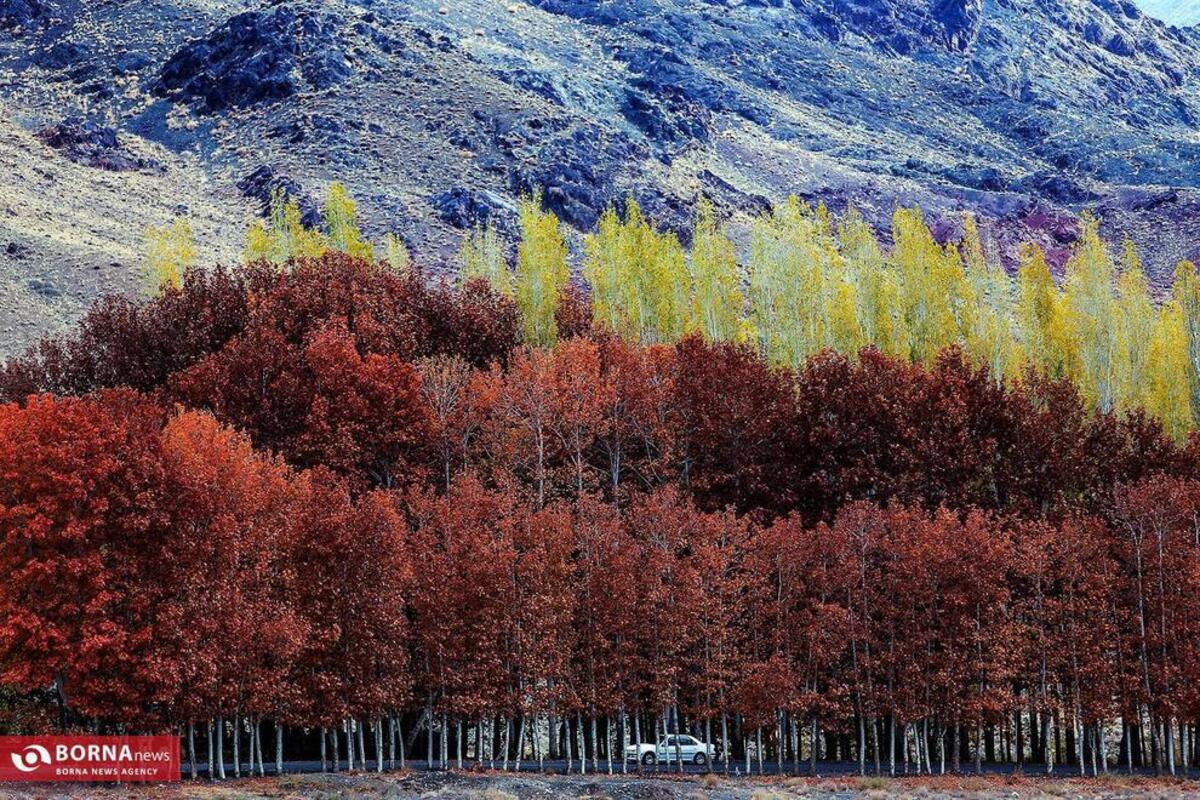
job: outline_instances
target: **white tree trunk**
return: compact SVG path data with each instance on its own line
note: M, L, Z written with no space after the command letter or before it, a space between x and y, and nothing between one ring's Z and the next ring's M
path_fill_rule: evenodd
M599 752L597 746L598 742L597 723L594 713L590 719L590 735L592 751L593 773L597 773L600 771L599 764Z
M636 747L637 759L636 771L641 775L643 771L641 749L642 741L640 727L640 712L634 715L634 735Z
M515 756L515 771L519 773L521 768L521 762L523 757L523 753L525 745L525 715L521 714L518 718L518 725L517 748Z
M607 771L610 776L614 774L613 759L613 732L614 720L612 716L606 716L605 727L605 749L607 760Z
M503 751L502 771L508 771L510 746L511 726L511 721L506 715L503 719L502 745Z
M218 717L216 727L216 749L218 758L217 762L218 768L218 775L221 780L226 780L224 752L224 717Z
M580 775L587 775L587 752L585 744L585 735L583 721L581 714L577 712L576 716L575 735L580 764Z

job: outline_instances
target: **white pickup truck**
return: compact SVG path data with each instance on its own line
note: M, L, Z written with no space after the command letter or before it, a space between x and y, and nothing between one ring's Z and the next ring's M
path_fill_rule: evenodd
M683 762L702 765L719 759L719 754L714 744L707 745L692 736L683 734L663 736L657 744L645 743L626 747L626 761L639 760L644 764L651 765L659 762L673 763L678 755Z

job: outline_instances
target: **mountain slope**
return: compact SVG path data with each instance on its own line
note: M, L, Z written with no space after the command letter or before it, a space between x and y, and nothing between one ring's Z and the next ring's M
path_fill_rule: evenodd
M531 0L326 0L163 0L86 3L69 0L0 0L0 94L28 131L80 114L120 130L123 139L186 154L212 185L191 190L225 198L242 186L250 209L282 182L314 200L333 177L345 180L362 201L372 234L394 229L410 241L419 261L437 270L451 260L463 228L489 218L510 229L516 195L537 188L568 224L586 231L608 203L632 193L659 220L686 233L694 200L705 194L737 225L790 192L826 201L837 210L853 203L886 230L894 206L919 202L939 219L939 234L954 237L959 211L973 209L1010 263L1021 241L1036 239L1061 263L1074 236L1076 210L1095 208L1113 238L1132 233L1144 246L1152 273L1161 280L1180 257L1200 255L1200 32L1175 29L1143 15L1128 0ZM234 225L223 247L233 247L242 230ZM161 223L172 215L171 203L160 203Z

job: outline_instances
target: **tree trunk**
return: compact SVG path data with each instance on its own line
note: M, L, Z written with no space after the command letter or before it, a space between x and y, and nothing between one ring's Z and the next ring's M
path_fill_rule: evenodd
M275 730L276 734L275 738L276 746L275 753L276 775L283 775L283 727L281 721L275 720Z
M728 776L730 768L730 761L732 757L732 748L729 741L728 722L727 712L722 711L722 741L724 768L725 774Z
M1023 713L1019 707L1016 713L1015 721L1016 749L1016 762L1019 766L1024 764L1024 736Z
M636 771L640 776L643 772L643 766L641 750L642 740L641 736L640 721L641 714L639 712L634 714L634 735L636 747Z
M511 730L511 720L506 716L502 717L503 727L501 731L502 759L502 771L508 771Z
M756 752L759 772L760 776L764 774L764 758L762 738L762 729L760 725L756 729Z
M683 774L682 750L679 738L680 730L680 718L677 704L672 710L673 724L675 739L675 756L677 771L679 774Z
M858 748L859 776L865 776L866 770L866 733L864 716L861 713L857 715L858 743Z
M623 705L619 711L620 727L620 739L619 754L621 765L621 774L627 774L628 770L628 760L626 752L629 743L628 738L628 715Z
M525 740L525 715L523 714L518 717L518 728L517 747L515 759L515 771L519 773L521 768L521 763L523 755Z
M1044 756L1046 772L1047 775L1053 775L1054 761L1053 749L1050 743L1050 732L1051 716L1048 712L1041 715L1041 725L1039 737L1044 747Z
M613 757L613 736L614 718L610 715L606 715L605 722L605 749L607 764L607 771L610 776L614 774ZM624 750L622 746L622 755Z
M810 774L813 778L817 776L817 768L819 744L819 730L817 717L814 715L811 720L810 755Z
M580 775L587 775L587 752L585 742L585 734L583 720L581 714L577 712L575 716L574 727L574 745L576 749L580 765Z
M406 767L406 743L402 735L402 717L399 717L397 723L397 744L399 749L400 769L405 771Z
M753 774L752 769L750 741L749 736L746 734L744 718L739 717L739 728L741 732L745 758L746 775L749 776Z
M216 743L218 775L221 780L226 780L224 752L224 717L218 717L216 727L216 733L217 739Z
M888 738L887 736L889 751L888 759L889 771L889 776L894 777L896 773L895 767L896 763L895 755L896 753L896 742L895 738L896 730L895 714L890 712L887 718L888 730Z
M190 771L190 779L194 781L197 777L196 759L195 752L195 728L194 723L189 722L188 727L188 752Z
M952 772L957 775L961 770L961 764L960 757L961 753L960 746L960 726L956 717L952 729L952 736L951 740L952 754Z
M597 773L600 771L599 762L599 753L597 749L598 740L597 725L597 720L594 712L590 718L590 745L592 749L592 753L593 773Z
M786 720L783 710L777 710L777 726L778 742L776 750L777 774L781 776L784 774L784 757L785 745L787 740L786 731Z
M387 731L388 745L388 761L390 770L395 770L396 764L396 731L395 716L389 712L388 717L388 727Z

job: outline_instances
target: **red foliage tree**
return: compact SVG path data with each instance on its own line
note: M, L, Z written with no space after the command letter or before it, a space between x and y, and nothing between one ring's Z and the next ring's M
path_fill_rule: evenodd
M334 726L348 718L376 720L406 708L410 690L407 613L412 576L406 525L391 495L377 491L352 500L344 485L320 469L299 482L294 523L282 562L294 574L292 598L285 598L309 631L288 672L295 693L283 715L296 724Z
M763 509L777 513L787 512L796 501L793 474L788 456L797 445L795 390L791 373L771 369L749 348L726 344L708 345L697 337L690 337L677 346L674 369L675 453L683 483L703 509L720 509L731 506L741 511Z
M269 290L279 278L275 270L264 265L252 265L235 269L187 270L179 287L167 287L162 294L142 304L120 295L104 297L84 315L74 336L44 340L22 356L9 361L0 372L0 401L22 402L31 394L81 395L104 388L128 387L149 393L164 385L171 374L189 367L220 348L245 329L250 312L250 298Z
M406 485L420 478L421 448L426 439L427 416L416 369L395 356L360 355L346 327L335 323L313 332L301 346L295 346L274 330L255 328L232 342L223 350L173 379L172 393L190 406L211 409L218 417L249 432L257 446L282 454L290 463L302 467L325 466L348 478L356 487L375 486L387 488Z

